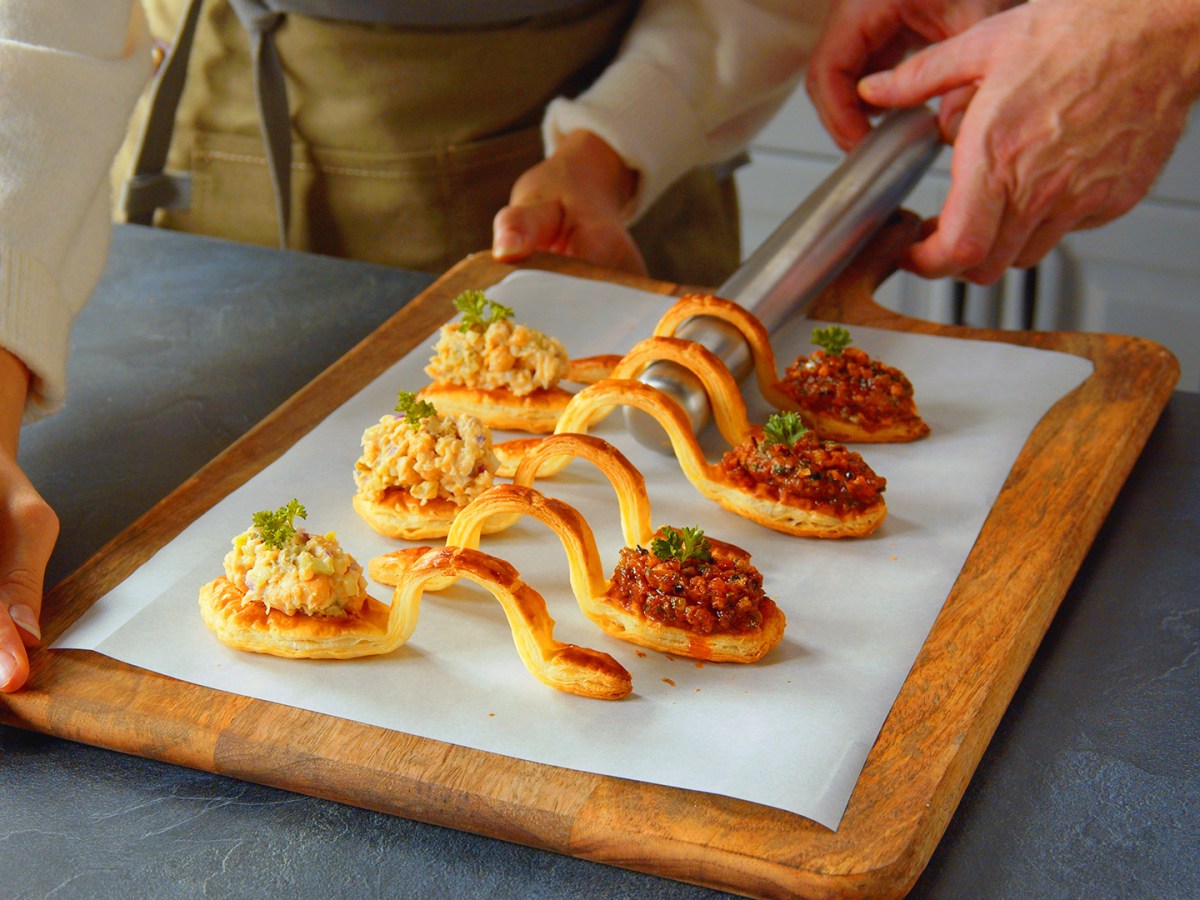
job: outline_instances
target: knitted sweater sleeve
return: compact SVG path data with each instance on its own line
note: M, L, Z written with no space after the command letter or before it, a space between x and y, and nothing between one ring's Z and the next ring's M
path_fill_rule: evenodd
M150 42L140 4L133 0L77 0L72 4L0 0L0 345L22 360L34 375L24 417L30 420L55 409L64 397L70 325L98 281L105 262L110 231L108 171L125 132L132 107L151 71Z
M799 81L827 11L827 0L644 0L616 58L591 87L575 99L558 98L549 105L542 127L548 152L570 131L584 128L601 136L640 175L639 190L625 213L635 220L672 182L691 168L726 160L741 151L782 105Z

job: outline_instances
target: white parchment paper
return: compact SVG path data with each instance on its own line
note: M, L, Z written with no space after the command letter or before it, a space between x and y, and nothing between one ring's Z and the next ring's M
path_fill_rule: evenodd
M606 636L580 613L570 589L565 554L552 532L529 518L502 534L483 537L482 549L509 560L547 600L559 639L608 651L633 673L634 693L619 702L596 701L556 692L531 678L517 657L502 609L488 593L465 583L441 594L425 593L415 634L390 656L344 661L296 661L234 651L219 643L200 621L196 596L201 585L219 574L232 538L248 526L252 512L298 499L307 506L309 530L334 532L361 563L405 544L378 536L352 511L353 473L363 431L392 409L397 391L422 388L433 337L336 411L272 465L215 506L85 614L53 646L84 648L188 682L536 762L735 797L799 813L835 830L873 741L1030 430L1052 404L1091 374L1090 360L1027 348L854 327L855 344L907 372L932 435L914 444L857 448L887 483L888 518L871 538L843 541L800 539L761 528L702 498L683 477L675 460L643 448L625 431L622 414L612 415L593 432L616 444L646 476L656 525L701 525L709 535L747 548L788 621L783 643L757 665L706 664L644 651ZM620 352L647 336L672 299L603 283L538 272L519 272L487 292L526 322L562 339L572 356ZM537 487L585 512L610 572L622 543L613 488L591 464L580 461ZM780 366L810 349L811 321L797 321L773 337ZM750 382L745 389L753 421L764 421L769 411ZM725 448L712 428L705 441L713 459ZM391 589L372 583L371 595L386 601Z

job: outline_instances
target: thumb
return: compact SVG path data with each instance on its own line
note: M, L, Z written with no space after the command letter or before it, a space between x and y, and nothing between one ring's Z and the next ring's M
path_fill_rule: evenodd
M11 617L7 606L0 602L0 692L10 692L20 689L26 682L29 672L28 658L23 642L23 636Z
M29 666L26 647L35 646L40 642L41 635L39 623L42 594L42 578L29 575L18 575L15 579L11 579L0 585L0 692L8 692L16 690L23 686L28 678Z
M7 523L3 531L10 543L0 547L0 692L14 691L23 686L28 678L29 666L26 648L39 644L41 637L39 622L46 565L58 535L59 525L56 515L30 487L28 492L20 492L7 508Z
M556 201L539 201L525 204L511 204L498 211L493 222L493 257L499 261L506 262L518 261L527 257L536 250L553 250L561 239L564 222L564 210L562 204Z

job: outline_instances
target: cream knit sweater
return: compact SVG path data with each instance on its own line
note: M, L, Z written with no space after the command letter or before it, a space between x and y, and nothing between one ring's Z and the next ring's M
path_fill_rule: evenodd
M57 407L65 394L68 342L71 323L91 292L105 264L109 232L109 166L125 132L130 112L151 71L150 45L140 8L129 0L37 0L0 0L0 344L25 362L34 376L25 419L35 418Z

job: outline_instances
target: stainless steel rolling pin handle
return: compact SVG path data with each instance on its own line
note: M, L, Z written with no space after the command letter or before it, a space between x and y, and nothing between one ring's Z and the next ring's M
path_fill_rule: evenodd
M873 234L902 203L938 155L942 144L934 113L924 106L889 113L822 183L784 221L715 293L737 302L757 316L770 333L775 331L789 318L803 313ZM680 365L664 361L651 364L638 379L671 395L687 412L698 435L712 417L707 398L698 380ZM710 317L697 317L682 323L676 335L701 343L721 358L740 381L752 370L752 360L744 340L732 326ZM626 424L641 444L670 454L671 447L661 427L649 415L627 407Z

